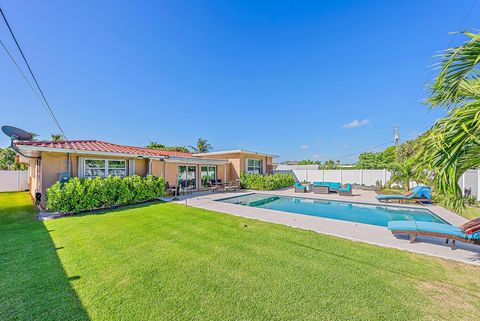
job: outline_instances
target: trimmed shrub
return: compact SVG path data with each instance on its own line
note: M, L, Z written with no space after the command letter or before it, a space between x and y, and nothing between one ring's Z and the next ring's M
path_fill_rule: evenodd
M277 173L272 175L248 174L241 174L241 184L242 188L258 190L271 190L293 186L295 182L295 180L292 174L281 173Z
M110 176L105 178L98 177L81 179L77 177L73 178L62 184L58 182L46 190L47 208L50 211L58 211L62 213L74 213L82 211L111 207L121 205L128 205L150 200L157 197L161 197L165 195L165 181L163 177L148 176L143 178L138 176L116 177Z

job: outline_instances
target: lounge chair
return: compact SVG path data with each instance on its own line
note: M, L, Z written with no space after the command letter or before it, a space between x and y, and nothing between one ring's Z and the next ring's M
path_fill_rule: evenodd
M376 195L376 199L382 202L387 202L393 200L397 200L399 203L407 201L412 201L420 203L431 203L431 199L432 199L430 187L426 186L417 186L410 191L410 192L403 194L380 195Z
M446 244L450 240L452 240L451 248L455 250L455 241L459 241L474 244L480 244L480 230L471 234L467 234L459 227L446 224L428 222L414 221L390 221L388 224L388 228L394 235L401 234L409 235L411 244L415 241L417 236L430 236L443 238L447 239Z
M295 185L295 193L303 193L307 192L307 186L303 186L298 182L296 182Z
M346 184L345 186L341 187L337 190L338 194L342 196L353 196L352 189L352 188L351 184Z

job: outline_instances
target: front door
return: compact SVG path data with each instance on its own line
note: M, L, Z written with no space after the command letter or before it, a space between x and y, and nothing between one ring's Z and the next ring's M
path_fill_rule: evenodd
M192 190L197 190L197 166L185 166L183 165L178 167L179 179L179 183L182 188L184 188Z

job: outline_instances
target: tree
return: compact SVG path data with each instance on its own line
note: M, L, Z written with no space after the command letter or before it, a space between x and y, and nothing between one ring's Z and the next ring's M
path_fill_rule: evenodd
M34 132L30 132L30 133L32 136L31 142L32 141L36 141L38 136L40 135Z
M397 162L393 164L390 168L392 172L392 176L389 183L395 182L393 183L400 183L406 190L410 190L410 182L416 178L416 173L414 169L414 162L412 158L402 162Z
M3 170L25 170L27 167L27 165L22 163L17 163L16 160L16 154L12 148L8 147L6 148L0 148L0 169Z
M466 170L480 166L480 65L480 34L463 32L470 39L458 47L445 50L440 56L438 75L431 86L431 95L427 101L431 108L443 108L448 111L447 116L437 121L434 125L426 134L421 143L421 148L417 155L418 164L431 172L434 177L433 183L436 190L443 196L444 204L459 212L465 207L461 189L457 181Z
M166 146L162 144L160 144L155 141L151 141L146 147L147 148L154 149L165 150L181 152L188 153L189 151L187 147L183 146Z
M317 160L317 161L312 160L308 159L304 160L302 160L297 163L300 165L321 165L321 162Z
M360 154L358 160L355 165L356 168L363 169L389 169L395 161L396 156L395 151L395 146L391 146L380 152L365 152Z
M334 160L326 160L324 164L320 166L321 168L322 169L327 169L325 170L334 169L336 168L336 164Z
M197 141L196 146L189 146L190 149L195 153L202 153L209 152L211 149L212 151L212 146L208 143L206 139L202 138L199 138Z
M64 139L63 135L61 134L51 134L51 141L63 141Z

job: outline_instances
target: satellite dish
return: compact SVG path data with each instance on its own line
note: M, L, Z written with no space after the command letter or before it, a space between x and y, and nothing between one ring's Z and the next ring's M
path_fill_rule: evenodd
M17 140L26 141L32 140L33 137L32 134L19 128L11 126L6 126L6 125L1 127L2 131L13 140Z

